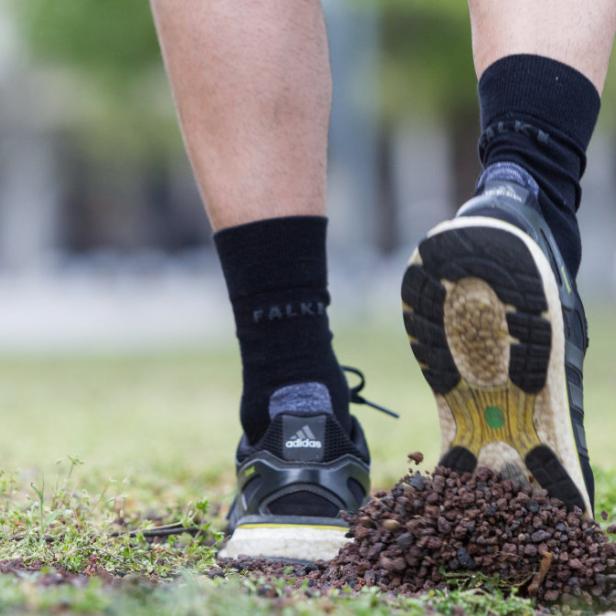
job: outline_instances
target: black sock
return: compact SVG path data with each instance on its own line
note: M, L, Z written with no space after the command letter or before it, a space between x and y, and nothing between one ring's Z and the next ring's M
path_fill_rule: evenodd
M243 389L241 403L241 422L249 441L254 443L269 426L270 401L273 393L283 387L301 383L326 385L332 409L345 429L350 430L349 389L332 348L332 339L326 309L329 303L327 287L326 238L327 220L322 217L299 216L264 220L223 230L214 235L234 312L243 366ZM309 396L311 391L324 390L322 386L305 389Z
M580 180L585 168L586 160L585 154L599 113L600 97L592 83L583 75L571 67L551 59L534 55L512 55L499 60L486 69L479 82L482 134L480 142L480 157L484 167L499 162L516 163L528 171L539 185L539 203L544 216L553 233L572 276L577 275L581 258L581 243L576 214L581 198Z

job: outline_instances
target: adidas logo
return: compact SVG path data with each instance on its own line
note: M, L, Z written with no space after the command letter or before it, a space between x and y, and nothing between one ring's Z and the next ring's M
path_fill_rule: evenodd
M293 438L286 441L285 446L287 448L314 448L318 449L322 448L322 444L320 440L316 440L316 437L308 425L305 425L297 431Z

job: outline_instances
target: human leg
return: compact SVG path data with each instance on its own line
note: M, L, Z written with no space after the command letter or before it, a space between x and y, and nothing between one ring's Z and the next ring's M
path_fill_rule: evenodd
M236 553L272 556L323 558L344 539L344 525L341 520L329 521L340 530L315 531L316 519L336 518L339 510L357 508L368 490L368 452L359 426L349 414L349 389L333 350L327 312L329 301L327 286L325 195L327 134L331 99L331 84L325 28L319 0L270 0L266 2L213 0L151 0L187 147L212 226L234 313L243 366L241 417L244 434L237 457L240 492L231 516ZM295 523L300 518L314 520L311 524L296 524L291 531L270 526L281 519ZM361 478L354 493L347 488L349 472ZM336 463L342 455L354 458L349 465ZM241 521L249 518L258 523L259 531Z

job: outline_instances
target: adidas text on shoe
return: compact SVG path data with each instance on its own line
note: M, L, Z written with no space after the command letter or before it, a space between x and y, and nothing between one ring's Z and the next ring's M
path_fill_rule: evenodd
M316 439L316 437L311 430L309 425L307 424L300 428L292 438L286 441L285 446L287 449L298 448L311 448L322 449L322 442Z

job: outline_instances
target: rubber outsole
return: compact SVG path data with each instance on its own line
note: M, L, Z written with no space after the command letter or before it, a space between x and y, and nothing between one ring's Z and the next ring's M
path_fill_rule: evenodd
M422 241L412 257L402 282L403 317L412 350L437 399L443 434L443 456L440 463L461 472L472 472L478 464L489 466L520 480L533 479L555 497L572 507L590 510L572 431L567 397L564 393L564 334L556 281L547 260L533 241L512 225L490 219L468 217L441 224Z
M236 558L243 556L254 558L265 558L269 560L277 560L309 562L333 559L339 551L349 540L346 536L348 528L340 526L281 524L257 524L241 524L235 529L231 537L219 554L220 558Z

